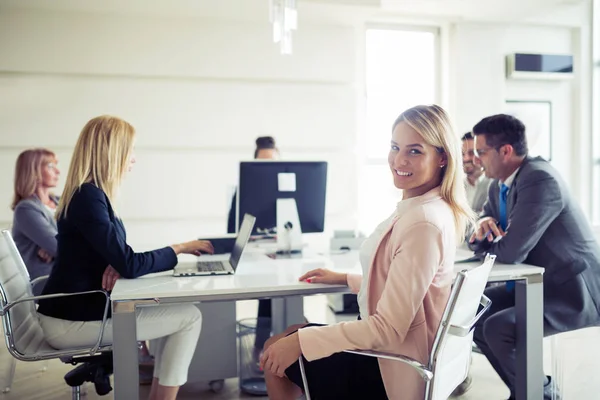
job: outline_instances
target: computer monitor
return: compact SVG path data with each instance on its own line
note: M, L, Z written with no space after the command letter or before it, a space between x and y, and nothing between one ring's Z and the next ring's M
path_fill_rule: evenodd
M237 216L248 213L257 217L253 233L258 235L273 232L277 225L277 199L294 199L296 205L302 233L323 232L325 211L327 173L327 162L319 161L280 161L264 160L262 161L241 162L240 167L237 203ZM235 225L239 228L239 218Z

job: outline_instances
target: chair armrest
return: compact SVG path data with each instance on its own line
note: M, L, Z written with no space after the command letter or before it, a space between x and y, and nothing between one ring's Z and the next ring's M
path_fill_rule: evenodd
M33 288L37 285L42 283L48 280L49 276L50 275L43 275L45 276L41 276L34 279L30 282L31 287Z
M467 336L471 332L475 325L481 317L490 307L492 302L487 296L483 295L480 300L480 305L483 307L474 317L467 325L463 326L454 325L450 325L448 333L454 336L463 337Z
M425 382L431 381L433 377L433 373L424 365L418 361L412 358L406 356L389 353L373 351L369 350L346 350L343 352L354 354L379 358L402 362L414 368L419 374Z
M359 355L385 359L402 362L414 368L419 374L425 382L430 382L433 378L433 372L431 371L424 365L418 361L406 356L367 350L346 350L343 352ZM309 388L302 355L301 355L298 360L303 383L304 391L306 400L311 400Z
M97 342L90 350L90 354L95 354L98 350L100 348L107 319L108 311L110 303L110 297L107 291L103 290L91 290L91 291L68 293L61 293L26 297L6 304L0 307L0 316L5 316L8 311L17 305L21 303L46 299L68 297L98 293L103 294L106 298L105 308ZM3 300L5 300L5 296L2 296Z
M38 285L43 287L50 276L51 275L42 275L44 276L39 276L30 282L29 282L31 286L31 290L35 293L36 292L36 288Z

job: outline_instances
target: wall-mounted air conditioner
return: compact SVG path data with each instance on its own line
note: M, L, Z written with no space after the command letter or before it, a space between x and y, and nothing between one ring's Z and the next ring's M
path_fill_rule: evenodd
M506 77L512 79L540 79L544 80L553 79L569 79L573 77L573 55L567 55L531 54L527 53L516 53L506 56Z

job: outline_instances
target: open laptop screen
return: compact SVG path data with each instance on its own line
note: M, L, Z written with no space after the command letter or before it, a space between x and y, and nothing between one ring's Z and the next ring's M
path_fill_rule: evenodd
M256 218L249 214L245 214L243 220L242 224L239 231L231 253L230 262L233 269L236 270L238 264L245 246L246 246L252 232Z

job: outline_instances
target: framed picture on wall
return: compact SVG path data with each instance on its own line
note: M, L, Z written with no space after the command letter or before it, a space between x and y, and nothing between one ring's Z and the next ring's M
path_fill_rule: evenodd
M505 104L505 113L513 116L524 122L530 156L540 156L549 161L552 159L552 105L550 101L511 100L507 100Z

